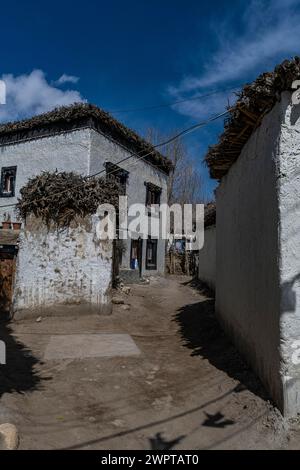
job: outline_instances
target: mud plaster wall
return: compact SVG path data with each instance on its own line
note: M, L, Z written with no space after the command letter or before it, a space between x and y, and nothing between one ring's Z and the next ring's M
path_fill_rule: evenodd
M12 204L16 203L20 193L20 189L27 183L28 179L33 177L39 174L43 171L72 171L84 175L88 174L88 160L90 144L90 129L82 129L77 131L68 132L43 138L19 142L15 144L5 145L0 146L0 168L4 167L17 166L15 189L15 197L4 198L0 198L0 205ZM9 213L13 221L16 215L13 207L0 209L0 222L2 222L5 213Z
M205 229L204 236L204 244L203 248L199 252L199 270L198 275L200 280L205 282L210 288L215 289L216 277L216 226L210 226Z
M271 396L286 416L296 416L300 411L300 228L300 175L299 166L300 144L300 105L291 105L291 92L284 92L281 96L281 100L263 120L262 124L251 137L237 161L223 179L217 192L217 272L216 311L223 324L245 356L255 369L266 386Z
M161 204L167 203L167 186L168 176L157 168L140 158L134 157L118 165L129 172L126 191L128 198L128 207L135 203L146 204L146 189L145 182L150 182L160 187L161 191L160 200ZM92 129L91 132L90 173L94 173L103 170L105 162L110 162L117 163L122 159L131 155L127 150ZM165 269L165 250L166 244L165 240L158 239L157 248L157 270L147 270L145 266L147 241L144 238L142 250L143 254L142 273L144 276L159 273L164 275ZM128 269L130 265L131 239L128 237L124 242L125 250L122 257L122 268ZM152 220L154 224L159 222L158 217L147 217L148 221ZM134 218L129 216L128 223ZM134 235L138 237L139 233Z
M105 162L111 162L116 163L125 158L131 156L131 152L111 139L89 128L71 131L48 137L23 141L13 144L0 146L0 167L17 166L15 197L5 198L0 198L0 206L16 203L20 193L20 189L27 183L28 179L37 175L44 171L72 171L83 175L92 174L105 170ZM135 203L146 203L146 191L145 182L151 182L162 188L161 203L167 203L167 175L156 167L136 157L132 157L119 165L130 172L126 191L128 198L128 207ZM143 242L143 263L142 270L144 274L164 273L165 261L165 240L158 240L157 253L157 270L145 270L146 246L146 240ZM128 269L130 265L130 257L131 239L124 240L126 248L122 258L122 267ZM14 208L0 208L0 223L4 218L4 214L9 213L14 221L17 215Z
M30 310L41 311L50 307L73 305L86 306L100 312L108 309L110 302L110 291L112 271L112 245L110 241L98 241L96 235L96 225L99 219L95 216L88 220L81 220L78 225L63 231L58 232L54 229L48 230L39 220L32 218L21 233L19 251L17 261L13 302L13 311L20 314Z
M283 382L284 396L284 402L283 406L285 414L293 416L300 412L300 300L300 190L300 105L291 105L291 96L289 92L285 92L282 96L281 106L282 122L280 142L279 176L278 180L280 225L280 255L279 260L281 299L280 308L281 312L280 319L281 340L280 344L282 361L281 362L281 374Z
M249 139L238 159L221 181L216 194L217 213L216 230L217 259L216 280L216 313L225 329L260 377L274 401L283 409L283 395L282 378L280 372L281 365L280 344L280 309L279 236L278 163L280 156L280 140L282 121L282 103L278 103L269 114L264 117L261 125Z

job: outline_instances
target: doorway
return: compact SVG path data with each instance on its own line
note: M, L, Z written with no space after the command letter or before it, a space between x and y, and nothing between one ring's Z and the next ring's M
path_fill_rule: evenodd
M143 241L140 237L136 240L131 240L131 245L130 264L130 268L136 270L140 271L139 272L140 277L141 277L142 271L142 257Z
M15 270L16 258L16 251L15 247L3 246L0 249L0 315L9 315L11 312L13 293L13 286Z

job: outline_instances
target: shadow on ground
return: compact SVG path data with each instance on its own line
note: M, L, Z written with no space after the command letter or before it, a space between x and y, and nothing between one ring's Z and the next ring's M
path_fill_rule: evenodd
M181 442L185 437L184 435L179 436L173 440L169 440L165 439L162 435L162 433L158 432L153 438L149 438L149 442L151 447L151 450L170 450L174 448L174 446Z
M231 377L239 381L241 383L236 387L235 392L241 392L247 388L252 392L267 401L269 398L261 383L244 361L237 350L229 340L219 325L215 316L214 309L214 298L212 292L202 283L195 279L181 284L188 285L198 290L199 293L205 296L202 301L186 305L179 309L174 319L178 324L180 329L179 331L182 339L183 345L192 350L191 356L199 356L207 360L215 367L225 372Z
M39 388L39 385L42 380L35 368L39 361L25 345L12 336L12 331L9 320L3 318L0 322L0 340L5 343L6 351L6 364L0 364L0 398L5 393L17 392L22 393L28 391L32 391Z
M214 291L205 283L201 281L198 278L194 277L193 278L187 281L180 283L184 286L188 286L196 290L202 295L212 299L214 298Z

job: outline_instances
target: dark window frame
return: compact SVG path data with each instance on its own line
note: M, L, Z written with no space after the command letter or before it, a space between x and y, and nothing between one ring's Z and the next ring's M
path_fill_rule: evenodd
M126 191L129 174L130 173L119 166L111 162L105 162L106 178L108 179L111 177L116 179L120 185L121 191L124 194L120 194L126 196Z
M8 167L2 167L1 170L0 192L0 197L14 197L15 195L16 178L17 170L17 166L12 166ZM4 191L5 179L8 173L13 177L12 187L11 191L8 192Z
M147 240L146 247L146 253L145 266L146 270L157 270L157 253L158 243L158 239L152 238L149 236ZM149 263L148 256L148 249L150 246L151 244L152 246L152 259Z
M149 210L148 211L148 215L152 215L152 206L159 206L161 197L162 188L159 187L149 182L145 182L146 190L146 206Z

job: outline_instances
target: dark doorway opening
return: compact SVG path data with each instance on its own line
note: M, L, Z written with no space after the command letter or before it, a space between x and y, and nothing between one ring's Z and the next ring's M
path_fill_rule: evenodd
M157 268L157 239L151 239L150 236L147 240L146 253L146 269L149 270L156 270Z
M9 316L11 313L13 290L14 275L15 273L16 257L17 251L15 246L0 246L0 312L1 316Z
M131 244L130 265L130 269L134 269L139 271L139 275L141 276L142 270L142 255L143 241L140 237L136 240L131 240Z

